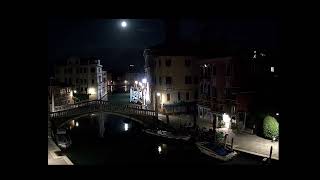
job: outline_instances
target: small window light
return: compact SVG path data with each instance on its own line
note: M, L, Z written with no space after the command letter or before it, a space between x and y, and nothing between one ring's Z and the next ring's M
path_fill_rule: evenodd
M271 67L271 72L274 72L274 67Z

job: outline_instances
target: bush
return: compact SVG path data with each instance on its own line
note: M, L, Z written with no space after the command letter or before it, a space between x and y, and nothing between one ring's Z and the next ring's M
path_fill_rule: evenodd
M263 121L263 134L265 138L272 139L274 137L278 137L279 133L279 124L275 118L271 116L266 116Z
M222 132L217 132L216 135L216 142L219 143L223 143L224 137L224 133Z

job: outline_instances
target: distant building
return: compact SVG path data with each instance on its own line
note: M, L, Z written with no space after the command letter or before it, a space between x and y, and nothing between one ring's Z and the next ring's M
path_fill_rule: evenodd
M74 92L74 96L77 97L77 101L86 100L86 99L93 100L102 99L107 100L107 90L105 86L105 83L103 78L107 79L107 72L102 70L102 66L99 59L93 58L80 59L80 58L73 57L66 60L66 64L60 65L55 66L55 77L57 81L66 83L71 86Z

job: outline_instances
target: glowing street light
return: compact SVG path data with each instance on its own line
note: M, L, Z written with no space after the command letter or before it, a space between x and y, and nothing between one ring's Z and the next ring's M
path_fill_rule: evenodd
M75 90L72 92L77 93L77 91Z
M158 92L157 91L157 95L159 98L161 94Z
M277 116L279 116L279 113L276 113Z
M77 121L75 125L77 128L79 125L79 123Z
M161 146L158 146L158 150L159 154L160 154L162 150Z
M142 78L142 83L147 83L147 79L145 77L143 80Z
M228 128L229 128L231 118L230 117L228 114L224 113L223 116L223 120L225 124L225 127Z
M138 83L138 81L135 81L136 86Z
M129 81L125 80L124 83L127 84L128 82Z
M128 124L126 122L124 125L124 130L127 131L128 131Z

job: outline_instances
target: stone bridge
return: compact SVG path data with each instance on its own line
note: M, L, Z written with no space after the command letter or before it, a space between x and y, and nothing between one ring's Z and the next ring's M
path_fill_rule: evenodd
M84 116L93 113L106 113L115 115L127 118L138 122L144 125L151 125L157 122L157 114L155 111L151 110L142 109L142 106L129 104L116 104L101 100L94 100L92 101L87 101L74 104L65 107L55 112L50 112L49 117L54 127L61 127L70 120Z

